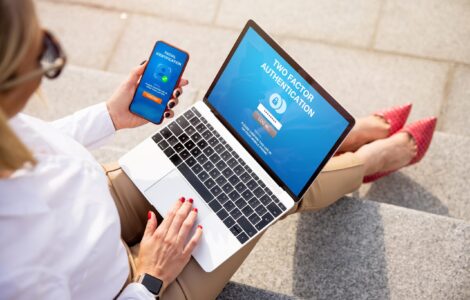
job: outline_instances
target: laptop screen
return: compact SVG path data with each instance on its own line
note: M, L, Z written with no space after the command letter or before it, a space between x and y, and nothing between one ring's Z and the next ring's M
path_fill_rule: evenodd
M313 87L304 77L312 80L291 58L287 57L295 67L284 58L288 55L273 48L273 41L268 42L251 26L247 26L238 41L232 52L206 96L206 100L224 120L239 139L268 167L268 171L275 174L294 196L300 197L324 164L327 156L332 153L339 140L344 136L352 121L344 111L339 111L332 102L321 95L327 93L318 86L321 92ZM303 72L303 76L297 70Z

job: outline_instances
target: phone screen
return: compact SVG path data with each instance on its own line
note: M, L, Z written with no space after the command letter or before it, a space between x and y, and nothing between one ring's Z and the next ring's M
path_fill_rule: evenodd
M161 123L168 102L171 98L174 91L188 60L189 56L186 52L178 49L162 41L158 41L155 45L150 57L147 65L130 106L130 111L154 123Z

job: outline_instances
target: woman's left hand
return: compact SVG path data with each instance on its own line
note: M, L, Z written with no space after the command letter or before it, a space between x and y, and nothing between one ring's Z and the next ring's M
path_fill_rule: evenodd
M110 115L116 130L127 128L133 128L148 123L148 121L130 112L129 107L140 79L146 67L147 63L144 63L133 70L127 79L123 82L106 103L108 111ZM178 103L178 98L182 93L182 87L186 86L189 82L185 79L181 79L178 87L174 90L172 99L168 102L166 110L164 114L164 118L170 118L175 115L172 110Z

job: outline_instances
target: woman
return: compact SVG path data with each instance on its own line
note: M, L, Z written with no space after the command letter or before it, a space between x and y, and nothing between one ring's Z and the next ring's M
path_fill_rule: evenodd
M118 129L136 127L147 122L128 112L128 107L145 66L137 67L106 103L101 103L54 122L45 122L20 113L40 83L42 76L56 78L66 62L59 45L49 32L41 29L31 0L0 0L0 225L1 229L0 282L1 296L6 298L97 299L153 299L154 295L137 280L144 274L148 274L164 282L160 293L166 299L214 299L252 249L259 238L255 239L213 272L205 274L190 255L204 231L200 226L192 237L188 236L197 216L197 204L182 195L164 221L158 221L156 212L117 165L107 166L104 171L87 150L99 146ZM428 148L436 122L435 118L426 119L402 128L411 109L409 105L385 111L359 120L357 124L341 147L339 155L331 159L294 211L316 210L329 205L345 194L357 189L363 181L374 180L402 167L419 161ZM169 104L165 117L173 116L172 110L187 81L182 80Z

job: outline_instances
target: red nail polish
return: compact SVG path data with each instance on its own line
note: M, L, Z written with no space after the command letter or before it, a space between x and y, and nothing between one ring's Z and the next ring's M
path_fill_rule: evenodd
M191 198L190 197L188 201L191 203L193 203L193 199Z
M202 225L198 225L198 228L202 229L203 228Z
M198 211L198 209L197 208L192 209L195 210L193 211L197 213Z
M180 200L183 204L185 202L185 198L183 197L181 197Z
M151 213L152 212L148 211L148 219L151 219Z

